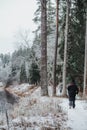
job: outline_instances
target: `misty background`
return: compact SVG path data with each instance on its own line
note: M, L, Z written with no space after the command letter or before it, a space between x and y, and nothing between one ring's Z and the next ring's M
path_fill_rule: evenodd
M37 5L36 4L36 0L31 1L31 2L28 0L0 0L0 53L4 53L4 54L9 52L12 53L17 47L17 45L15 39L16 39L15 36L20 30L27 30L25 29L29 30L30 40L31 41L32 41L33 35L32 31L35 29L35 25L32 19L33 19L35 10L36 10ZM32 42L29 43L32 44Z

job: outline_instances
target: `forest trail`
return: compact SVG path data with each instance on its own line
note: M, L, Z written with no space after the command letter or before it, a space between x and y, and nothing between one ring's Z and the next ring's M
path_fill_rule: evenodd
M83 100L76 100L76 107L74 110L73 108L69 109L68 103L68 99L63 99L63 102L61 104L62 108L63 106L64 112L65 110L68 116L67 125L70 129L71 127L71 130L87 130L87 101Z

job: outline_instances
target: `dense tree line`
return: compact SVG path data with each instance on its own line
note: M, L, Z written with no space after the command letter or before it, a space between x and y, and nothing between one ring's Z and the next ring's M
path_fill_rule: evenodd
M6 83L7 82L9 83L7 84L12 84L12 82L17 81L19 83L27 83L25 82L30 83L37 84L37 82L40 83L40 73L39 68L40 70L38 63L37 56L36 58L33 50L32 52L32 48L26 49L28 48L24 49L20 48L18 50L14 51L12 55L6 54L5 55L3 54L0 55L0 81L2 81Z
M55 47L59 50L57 51L56 68L55 72L56 74L56 86L60 82L62 82L64 62L65 52L64 54L65 40L65 35L66 23L68 28L67 35L67 47L66 64L65 69L66 67L66 72L65 79L67 84L69 80L72 77L74 77L81 88L83 88L84 67L85 43L85 38L86 18L86 11L85 0L60 0L55 2L52 0L46 1L48 0L36 0L37 2L37 9L34 15L34 17L33 21L37 24L37 29L32 33L34 33L34 37L32 47L27 46L29 45L28 32L23 36L24 35L21 35L23 39L21 39L20 43L22 43L19 49L13 52L12 55L8 54L5 55L1 54L0 57L1 61L0 62L1 66L0 73L1 71L0 80L5 80L10 76L12 79L22 83L23 82L38 83L38 82L42 84L42 89L44 89L44 86L48 86L49 82L53 83L54 74L53 73L54 69L53 65L54 65L55 42L55 36L57 39L58 37L58 46ZM57 8L58 14L58 24L58 33L57 38L56 35L56 16L57 18L56 11L56 4L57 2L58 10ZM69 2L69 9L68 13L67 15L67 2ZM67 16L68 14L68 21L67 23L66 21ZM36 78L34 77L32 76L36 76ZM6 75L6 77L3 76ZM44 74L44 79L43 77Z

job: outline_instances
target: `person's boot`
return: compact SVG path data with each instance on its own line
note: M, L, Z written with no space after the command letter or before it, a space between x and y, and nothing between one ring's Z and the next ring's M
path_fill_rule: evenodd
M75 104L74 103L73 108L75 108Z
M69 106L69 109L71 109L71 106Z

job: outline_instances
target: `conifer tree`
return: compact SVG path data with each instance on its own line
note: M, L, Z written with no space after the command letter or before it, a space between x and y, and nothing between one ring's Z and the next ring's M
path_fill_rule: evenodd
M85 53L84 66L84 82L83 93L83 97L87 96L86 95L87 85L87 1L84 1L85 8L86 16L86 25L85 38Z
M36 84L36 86L39 82L40 84L40 71L38 65L34 62L33 62L30 67L29 74L29 82L32 84Z
M12 65L11 75L13 78L16 74L16 66L14 66Z
M54 74L53 83L54 83L53 86L54 87L53 92L54 97L56 94L56 84L57 86L56 79L56 71L57 61L57 57L58 43L58 33L59 19L59 0L56 0L56 31L55 44L54 57L54 71L53 76Z
M47 84L48 86L47 81L47 1L45 0L41 0L41 95L44 96L48 95L48 87Z
M84 5L82 0L72 0L71 3L71 5L69 17L69 29L68 38L67 55L67 63L66 70L67 68L66 75L66 81L67 79L67 82L70 77L74 77L78 83L80 87L81 86L84 86L81 84L83 84L84 62L84 55L85 39L85 18ZM60 54L62 61L64 58L63 52L64 48L64 33L65 21L64 23L65 15L65 7L63 3L63 11L62 15L63 14L61 18L61 32L60 32L62 35L60 47Z
M25 62L21 65L20 78L20 83L26 83L27 81L26 70L25 66Z

